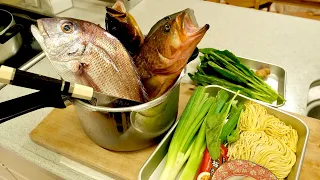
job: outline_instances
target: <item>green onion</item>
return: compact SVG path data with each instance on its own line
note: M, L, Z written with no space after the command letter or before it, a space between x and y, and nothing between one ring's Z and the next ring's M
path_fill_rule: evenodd
M190 152L192 148L193 140L201 125L204 120L204 118L211 105L216 99L210 96L209 99L205 93L205 88L199 85L195 90L188 103L179 120L179 122L175 131L169 147L167 161L164 169L160 177L160 180L168 180L175 179L180 170L188 158Z
M185 180L194 179L193 177L195 176L202 159L206 147L205 134L205 122L203 122L195 141L191 154L187 163L179 179L181 180Z

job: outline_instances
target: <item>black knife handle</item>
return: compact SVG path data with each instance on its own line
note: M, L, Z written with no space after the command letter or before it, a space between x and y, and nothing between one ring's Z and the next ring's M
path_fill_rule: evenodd
M11 119L19 116L45 107L64 108L66 107L62 98L60 94L56 93L49 92L43 91L39 91L25 96L20 97L0 103L0 124L7 121Z
M70 85L70 83L65 81L33 73L25 71L23 71L9 67L5 66L1 66L0 73L0 80L3 79L0 82L9 83L18 86L32 89L56 92L56 93L61 92L61 94L67 95Z
M69 82L65 82L62 80L44 76L37 74L24 71L23 71L16 69L16 71L13 79L10 84L23 87L39 90L42 90L54 92L58 92L62 91L63 93L61 94L68 94L67 89L69 89L70 84ZM64 87L63 86L62 88L63 84L65 84Z

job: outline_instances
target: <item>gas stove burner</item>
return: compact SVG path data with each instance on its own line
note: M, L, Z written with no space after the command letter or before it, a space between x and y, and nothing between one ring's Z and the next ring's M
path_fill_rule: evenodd
M6 5L0 3L0 9L6 10L12 14L16 23L16 24L20 24L23 26L23 30L20 32L22 39L22 45L18 52L15 55L8 59L4 61L4 63L0 65L3 65L15 68L22 70L27 70L35 64L45 57L45 55L42 50L40 46L33 36L31 32L30 27L32 24L36 24L36 20L42 18L47 18L51 16L49 16L40 14L17 8L12 6ZM4 87L4 85L0 85L0 89Z

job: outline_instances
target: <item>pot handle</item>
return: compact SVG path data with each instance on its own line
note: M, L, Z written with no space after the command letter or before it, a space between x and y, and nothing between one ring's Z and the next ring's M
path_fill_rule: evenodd
M63 99L60 94L51 92L49 91L39 91L34 93L20 97L0 103L0 124L7 121L11 119L19 116L45 107L66 108L66 106Z
M4 44L5 43L17 34L23 29L23 26L19 24L16 24L12 26L8 29L1 35L0 36L0 44Z

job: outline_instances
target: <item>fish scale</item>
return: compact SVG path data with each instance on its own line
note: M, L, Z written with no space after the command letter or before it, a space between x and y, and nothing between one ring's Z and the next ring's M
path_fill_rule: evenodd
M141 79L150 99L154 99L164 94L168 89L172 87L176 80L187 63L197 45L210 27L206 25L201 28L198 27L195 19L193 10L189 9L184 10L165 17L154 25L149 32L144 43L141 48L138 55L134 60L136 66Z
M32 26L32 32L46 54L51 63L63 79L68 81L90 86L96 91L103 93L109 96L140 102L144 102L145 92L130 55L118 39L114 37L98 25L85 21L68 18L46 18L38 20L38 29ZM72 32L67 32L62 28L68 25L72 27L66 27L67 30L72 29Z

